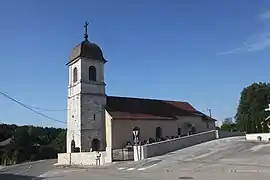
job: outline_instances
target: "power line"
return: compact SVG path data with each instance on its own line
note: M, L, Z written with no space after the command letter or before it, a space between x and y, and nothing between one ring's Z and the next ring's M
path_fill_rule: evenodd
M54 112L59 111L67 111L70 109L51 109L41 108L33 106L27 105L29 107L33 109L35 109L43 111L56 111Z
M59 120L56 119L46 115L37 111L23 103L13 98L5 93L0 91L0 94L9 99L24 107L33 112L37 114L39 114L39 115L51 120L62 123L66 124L66 122Z

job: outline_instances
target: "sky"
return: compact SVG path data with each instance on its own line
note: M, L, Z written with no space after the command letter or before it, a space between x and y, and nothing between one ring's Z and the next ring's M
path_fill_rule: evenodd
M137 97L187 101L203 113L208 113L207 108L211 108L213 117L221 121L227 117L231 117L235 115L242 89L254 82L269 82L270 51L270 3L265 0L248 1L244 0L229 0L225 1L207 0L170 0L166 1L158 0L138 0L134 1L120 0L82 0L72 1L60 0L56 1L16 0L1 1L0 12L0 76L1 80L0 91L5 93L30 106L56 111L39 111L49 116L62 121L66 121L67 88L68 72L66 65L71 53L71 49L83 40L84 26L85 19L89 21L89 39L100 46L107 61L105 68L106 91L108 95ZM19 105L0 95L0 121L5 123L28 124L44 126L65 127L65 125L45 118Z

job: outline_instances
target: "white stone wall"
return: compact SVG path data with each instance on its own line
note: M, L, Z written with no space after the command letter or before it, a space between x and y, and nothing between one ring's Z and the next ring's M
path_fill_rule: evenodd
M105 112L106 122L105 120L106 126L105 124L106 130L106 150L107 154L106 158L106 162L112 162L112 118L108 112L107 111Z
M270 133L256 133L252 134L246 134L246 140L255 141L257 141L259 136L263 139L260 140L265 141L269 141L270 137Z
M67 109L68 109L67 114L67 152L70 153L71 151L71 141L74 140L75 142L75 146L81 148L81 111L80 107L81 103L81 98L80 94L81 90L81 86L80 82L81 76L80 77L81 71L81 62L79 59L78 61L74 61L69 67L69 78L68 95L67 104L68 102ZM76 66L77 70L77 77L78 81L74 83L73 80L73 70Z
M103 165L107 163L111 163L106 160L107 153L105 152L84 152L80 153L62 153L58 154L58 160L57 165L96 165ZM100 154L100 159L98 160L97 156L99 156Z

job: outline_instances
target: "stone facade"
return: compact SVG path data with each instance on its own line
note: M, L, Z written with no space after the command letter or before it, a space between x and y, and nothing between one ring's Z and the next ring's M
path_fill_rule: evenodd
M69 65L69 76L68 99L68 109L67 142L67 152L70 153L71 151L71 144L74 139L75 147L79 148L80 152L88 152L93 148L93 142L101 151L106 149L105 126L105 113L106 99L104 77L104 62L90 59L82 58L79 57L71 63ZM89 75L90 77L89 68L90 66L95 67L95 81L90 80Z

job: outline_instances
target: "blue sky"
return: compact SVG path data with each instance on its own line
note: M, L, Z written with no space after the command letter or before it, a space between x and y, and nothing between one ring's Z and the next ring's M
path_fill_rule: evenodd
M213 0L172 0L168 1L156 0L149 1L141 0L134 1L114 0L46 1L25 0L21 1L10 0L1 2L0 11L0 54L1 60L0 73L1 81L0 90L29 105L49 109L57 109L62 110L66 108L67 86L67 62L72 48L83 40L83 27L85 19L90 22L89 33L90 40L100 45L108 62L105 67L106 71L107 95L115 95L188 101L200 111L207 113L206 108L211 108L214 117L222 120L226 117L234 116L240 96L241 90L252 83L262 81L269 82L270 19L270 3L265 0L248 1L244 0L217 1ZM47 119L31 112L5 98L0 95L0 121L10 123L64 127L64 125ZM40 111L59 120L66 121L66 111L48 112Z

